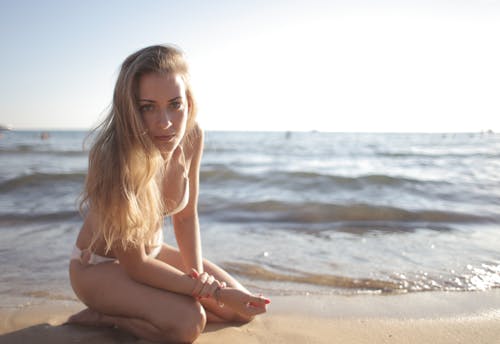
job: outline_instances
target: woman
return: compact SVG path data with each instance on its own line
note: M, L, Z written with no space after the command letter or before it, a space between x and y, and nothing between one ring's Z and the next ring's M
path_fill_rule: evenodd
M202 258L197 209L200 163L203 147L203 133L195 121L196 107L189 81L187 64L181 52L171 46L151 46L132 54L123 63L115 87L112 106L108 116L96 131L97 137L89 154L89 168L81 205L85 218L72 255L69 269L71 284L77 296L88 308L70 317L67 322L98 326L116 326L147 340L162 342L193 342L204 329L206 322L250 322L254 316L265 312L269 300L252 294L221 268ZM162 226L164 216L171 216L179 250L163 243Z

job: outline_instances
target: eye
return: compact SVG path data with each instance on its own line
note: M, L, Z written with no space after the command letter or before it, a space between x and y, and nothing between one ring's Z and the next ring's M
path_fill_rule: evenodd
M141 114L145 114L153 112L154 108L154 105L150 104L144 104L139 107L139 110Z
M173 109L178 110L182 110L183 108L183 102L181 101L174 101L170 103L170 107Z

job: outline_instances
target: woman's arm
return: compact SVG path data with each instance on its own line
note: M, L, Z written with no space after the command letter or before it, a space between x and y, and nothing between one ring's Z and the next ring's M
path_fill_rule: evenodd
M162 261L151 257L147 255L143 244L136 248L128 248L125 250L117 244L113 249L113 252L120 262L120 264L131 278L137 282L173 292L186 295L192 295L194 291L198 289L200 282L189 275Z
M189 142L185 146L185 154L191 156L189 170L189 202L183 210L172 217L176 239L182 258L184 266L184 272L190 273L193 268L200 273L203 273L202 253L197 207L198 203L199 183L200 166L203 149L203 132L197 124L192 134Z
M203 132L197 125L190 141L185 147L185 158L190 157L189 176L189 201L184 209L173 217L174 230L185 268L184 272L166 263L148 256L143 245L137 248L129 248L125 250L119 247L112 248L114 253L130 277L139 282L155 287L186 295L192 295L193 291L197 294L198 289L205 283L191 276L192 269L196 270L201 275L203 270L197 208L199 184L199 174L201 157L203 149ZM207 291L206 286L203 292Z

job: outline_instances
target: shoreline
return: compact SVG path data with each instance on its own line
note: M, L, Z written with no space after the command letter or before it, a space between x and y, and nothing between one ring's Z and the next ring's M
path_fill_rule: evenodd
M207 344L224 343L366 343L455 343L459 342L472 343L492 343L500 337L500 289L481 292L426 292L396 295L316 296L273 296L268 313L257 318L252 323L243 325L232 324L226 325L209 324L203 333L195 343ZM0 343L65 343L69 342L130 343L145 342L119 330L87 327L72 325L60 326L68 316L84 308L82 303L69 300L48 300L40 304L0 308Z

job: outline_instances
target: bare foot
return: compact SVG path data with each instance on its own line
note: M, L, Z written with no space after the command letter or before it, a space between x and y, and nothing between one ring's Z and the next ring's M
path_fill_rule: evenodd
M69 317L65 324L75 324L87 326L110 327L115 326L112 323L104 321L104 315L94 310L87 308Z

